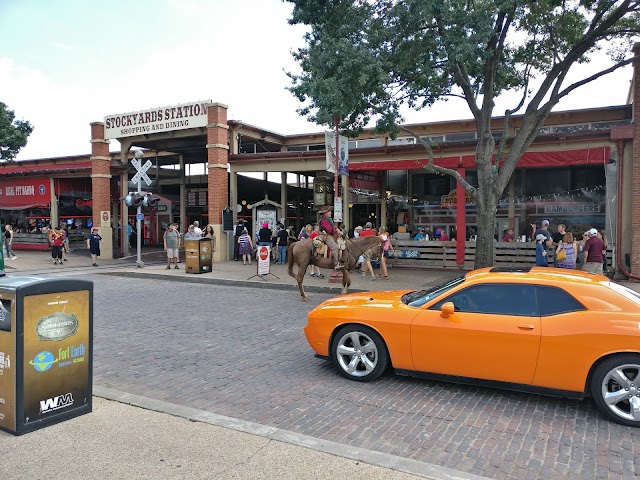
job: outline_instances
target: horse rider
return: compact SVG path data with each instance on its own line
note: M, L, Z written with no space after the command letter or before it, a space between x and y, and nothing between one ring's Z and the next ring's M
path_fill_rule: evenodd
M335 265L335 270L339 270L345 267L340 258L340 249L337 242L338 238L342 236L342 233L339 228L335 225L331 215L333 208L332 206L327 206L319 210L321 217L319 224L321 231L325 232L325 241L328 247L330 248L332 257Z

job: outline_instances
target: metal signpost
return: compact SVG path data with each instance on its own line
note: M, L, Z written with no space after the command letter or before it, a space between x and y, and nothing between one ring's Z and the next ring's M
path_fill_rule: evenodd
M132 183L137 183L137 193L142 195L141 188L141 180L144 180L147 186L150 186L152 182L146 172L153 164L149 159L143 166L140 159L145 155L142 151L138 150L134 154L134 158L131 162L137 172L131 179ZM142 232L142 222L144 218L144 214L142 212L142 203L141 201L137 208L137 213L136 217L137 223L137 260L136 265L139 269L145 267L141 260Z

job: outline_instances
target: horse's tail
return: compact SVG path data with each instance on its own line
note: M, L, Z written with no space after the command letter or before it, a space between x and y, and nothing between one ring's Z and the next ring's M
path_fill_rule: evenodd
M294 242L290 244L289 243L287 250L287 257L288 273L291 277L296 278L296 276L293 272L293 266L295 261L294 258L293 252L294 248L297 243L298 242Z

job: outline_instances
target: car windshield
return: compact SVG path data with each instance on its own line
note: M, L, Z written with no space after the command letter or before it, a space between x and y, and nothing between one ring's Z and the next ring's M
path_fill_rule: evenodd
M640 294L629 288L614 282L610 282L610 286L613 290L627 298L639 305L640 305Z
M425 290L421 290L408 293L402 296L402 302L410 306L416 307L420 307L428 302L465 281L465 277L462 276L457 278L450 280L443 284Z

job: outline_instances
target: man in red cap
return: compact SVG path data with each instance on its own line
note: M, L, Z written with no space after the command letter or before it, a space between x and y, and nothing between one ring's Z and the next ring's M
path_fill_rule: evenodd
M326 244L330 248L332 257L335 265L334 269L339 270L345 266L340 259L340 250L336 239L343 234L338 227L334 224L331 214L333 207L327 206L320 209L321 219L319 223L320 229L326 233L325 240Z

